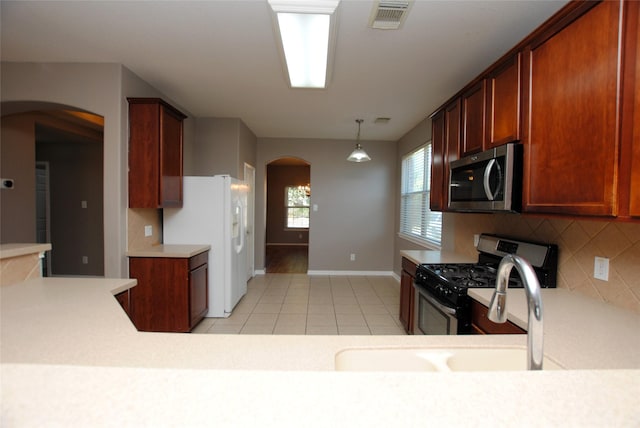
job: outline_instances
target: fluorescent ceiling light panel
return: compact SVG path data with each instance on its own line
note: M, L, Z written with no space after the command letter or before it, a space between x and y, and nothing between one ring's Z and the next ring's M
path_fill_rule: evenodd
M300 0L294 1L270 0L269 2L275 14L282 43L282 49L291 87L298 88L325 88L330 64L329 57L332 40L332 16L339 2L334 0L317 1L308 1Z

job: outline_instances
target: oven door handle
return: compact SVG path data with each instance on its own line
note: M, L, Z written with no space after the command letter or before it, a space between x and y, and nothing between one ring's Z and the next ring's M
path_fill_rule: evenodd
M438 301L432 296L426 293L419 290L419 292L427 301L440 310L445 313L450 315L455 316L457 312L455 308L452 308L444 305Z

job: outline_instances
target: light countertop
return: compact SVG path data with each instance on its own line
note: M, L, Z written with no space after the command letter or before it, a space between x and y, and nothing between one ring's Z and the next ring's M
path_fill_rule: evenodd
M525 346L527 336L303 336L174 334L137 332L112 295L133 286L136 280L118 279L42 278L1 288L2 426L90 425L137 426L196 426L216 424L226 426L387 426L462 425L512 426L521 422L541 426L585 425L592 426L638 425L640 421L637 398L640 392L640 359L628 360L625 353L640 354L637 327L630 337L618 322L638 323L638 317L617 316L615 309L583 344L581 331L575 340L562 341L562 335L573 334L575 326L559 329L553 324L564 319L547 314L545 327L546 353L571 370L532 372L469 372L465 373L333 372L335 353L344 348L363 347ZM623 348L603 349L614 342L601 342L607 324ZM566 319L570 322L580 322L586 314ZM576 359L574 352L584 352L584 356ZM601 318L602 311L591 316Z
M44 243L40 244L36 243L8 243L6 244L0 244L0 259L6 259L26 255L48 251L52 248L50 243Z
M406 258L418 265L425 263L433 264L440 263L473 263L477 261L477 256L475 259L455 252L435 250L402 250L400 252L401 256Z
M190 258L210 249L210 245L174 245L176 244L168 245L161 244L142 249L128 251L126 254L129 257L144 257L167 258Z

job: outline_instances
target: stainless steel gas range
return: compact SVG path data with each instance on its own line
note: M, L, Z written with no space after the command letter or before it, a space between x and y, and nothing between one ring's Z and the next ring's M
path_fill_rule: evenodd
M470 298L467 293L468 288L494 288L497 265L506 254L514 254L525 258L534 268L542 288L556 288L556 282L558 255L558 245L525 241L488 234L481 234L477 247L479 254L478 263L444 264L423 264L418 266L414 283L416 295L415 304L414 334L441 335L470 334L471 330ZM515 268L511 274L509 287L522 288L522 282Z

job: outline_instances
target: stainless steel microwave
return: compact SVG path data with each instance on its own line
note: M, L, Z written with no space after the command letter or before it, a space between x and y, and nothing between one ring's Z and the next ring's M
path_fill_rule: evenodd
M498 211L519 212L521 208L522 192L522 146L517 143L510 143L483 152L471 155L451 162L448 186L448 209L452 211L473 212L493 212Z

